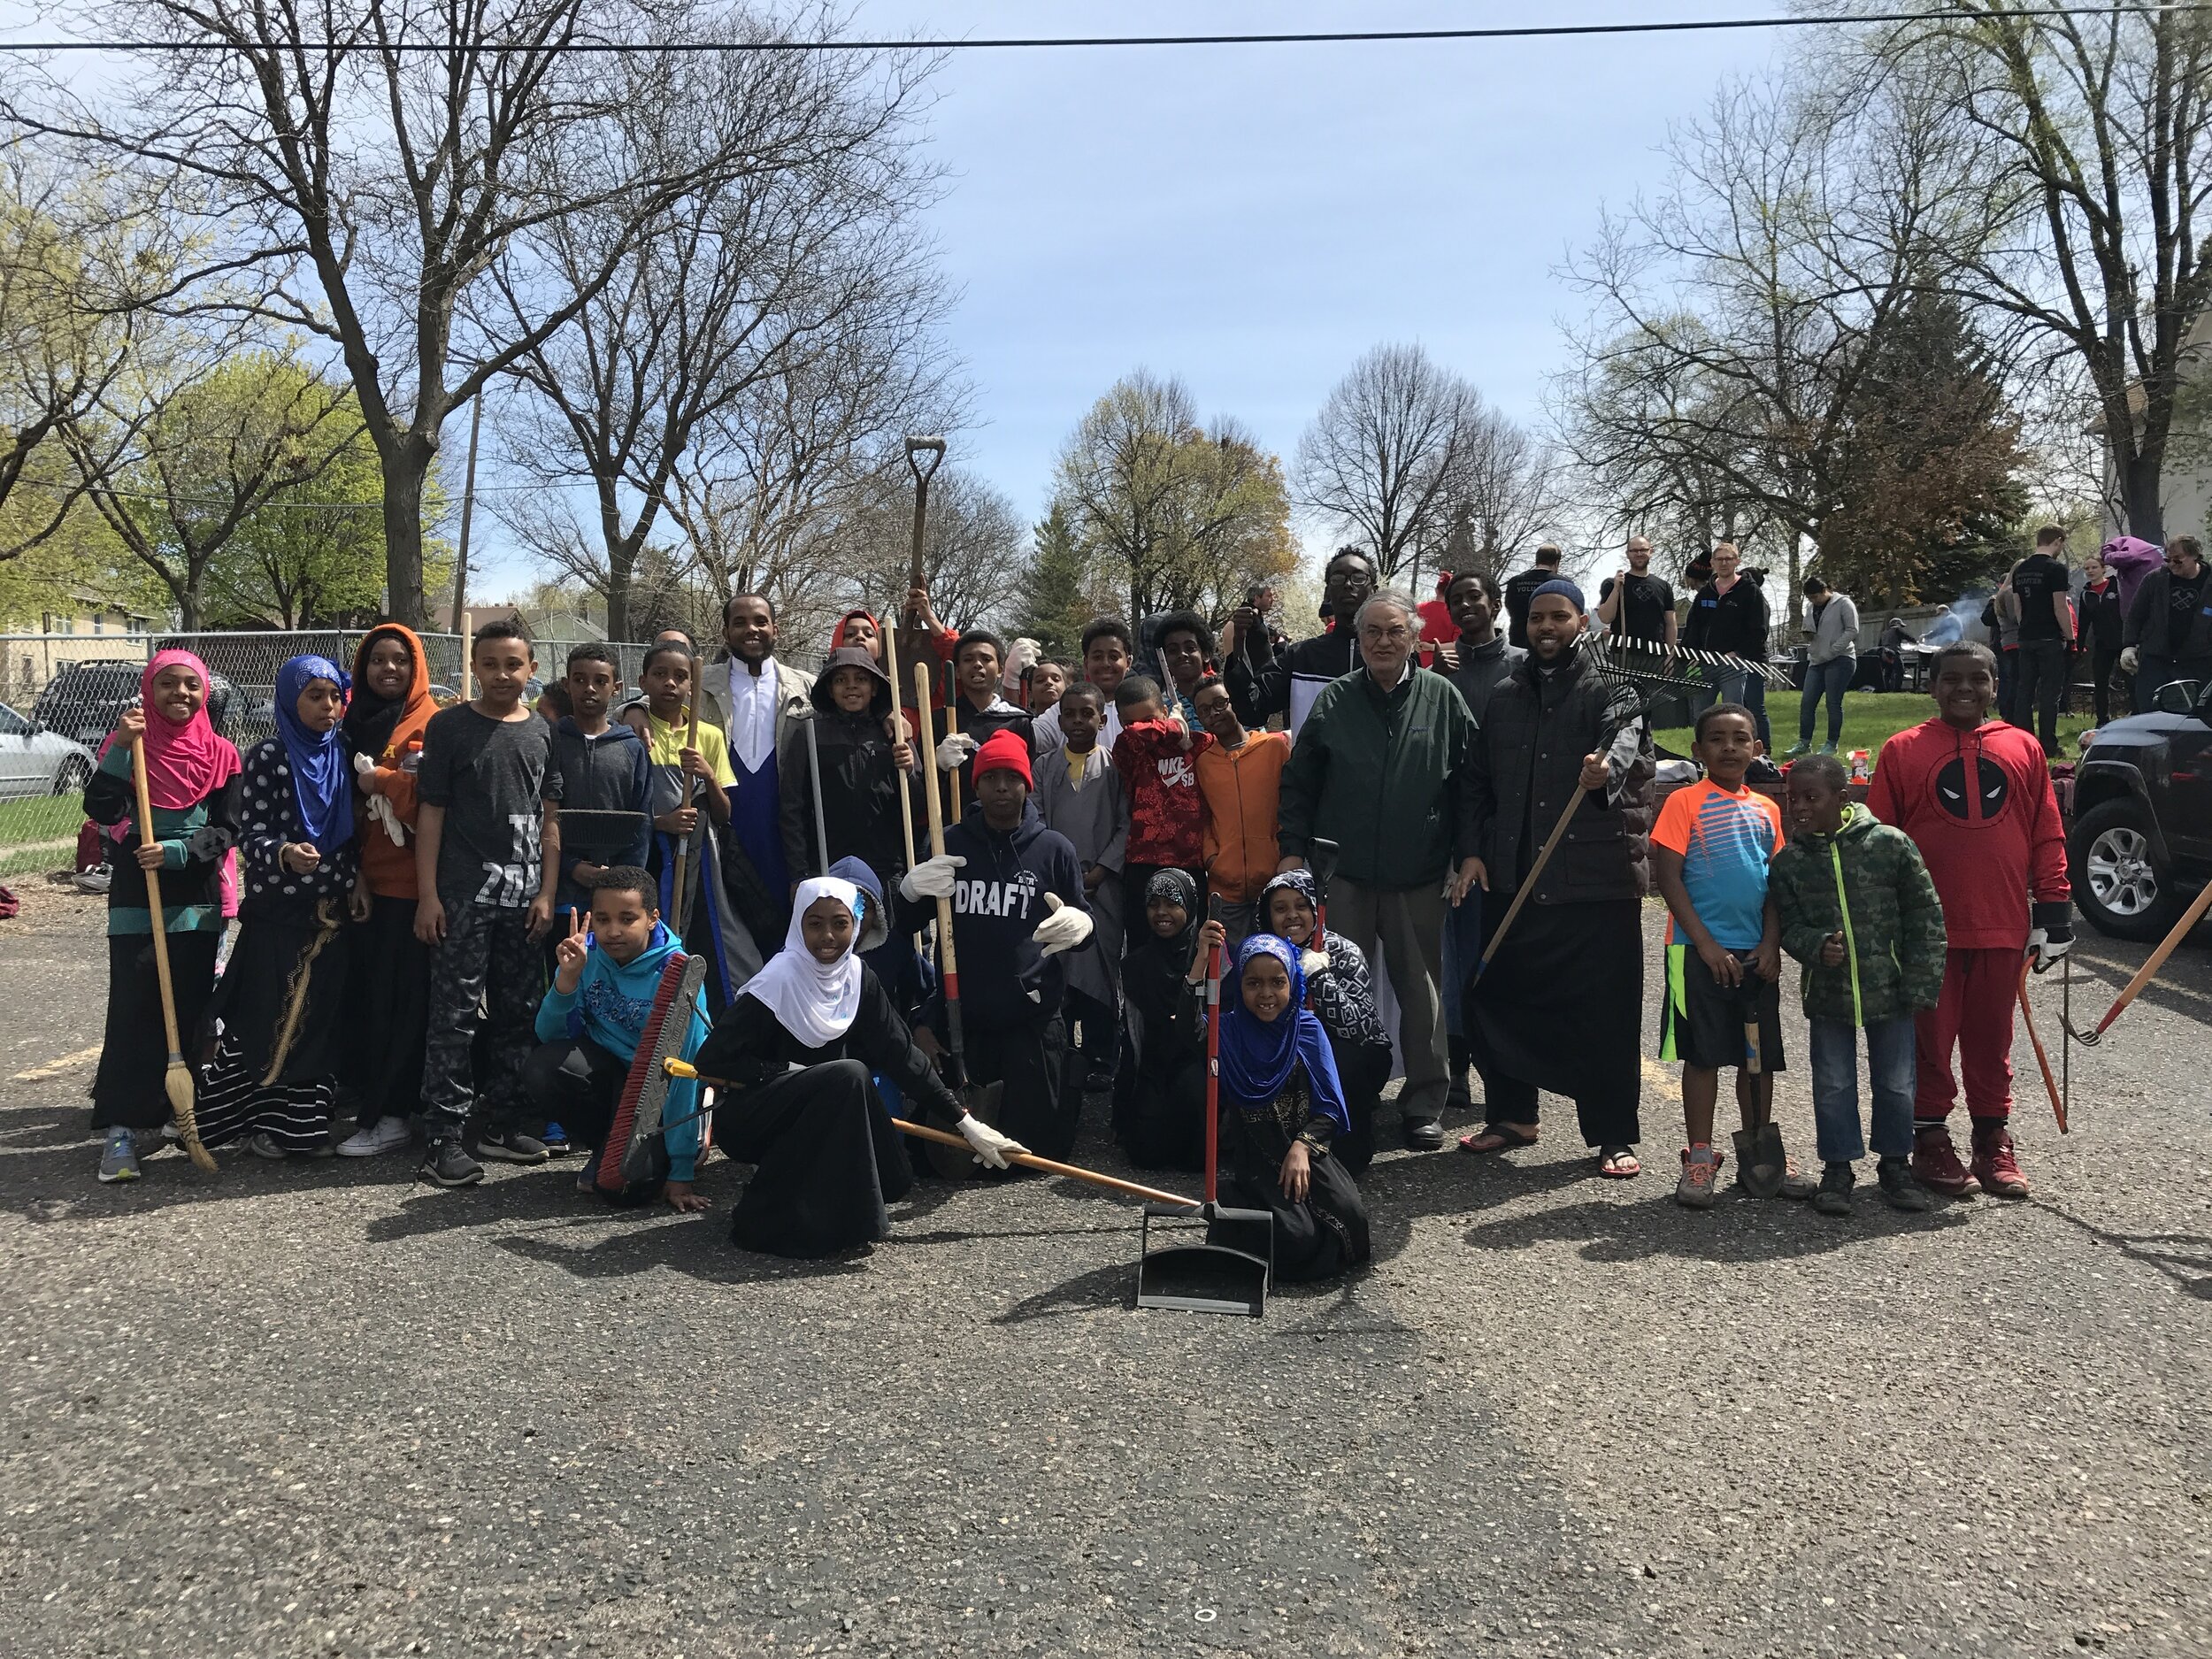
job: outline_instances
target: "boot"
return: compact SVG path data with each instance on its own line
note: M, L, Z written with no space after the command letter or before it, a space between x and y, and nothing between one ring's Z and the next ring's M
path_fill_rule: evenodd
M1971 1197L1980 1190L1978 1180L1960 1161L1945 1123L1939 1122L1916 1126L1911 1172L1920 1187L1944 1197Z
M2005 1120L1978 1121L1974 1125L1972 1172L1985 1191L2001 1197L2024 1199L2029 1195L2030 1187L2017 1162L2014 1143Z

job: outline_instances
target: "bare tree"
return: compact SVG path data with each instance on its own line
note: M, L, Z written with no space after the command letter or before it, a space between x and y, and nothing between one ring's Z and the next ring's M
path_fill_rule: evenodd
M85 11L88 29L204 49L154 53L144 73L95 109L70 88L56 85L42 108L18 99L12 113L33 131L104 146L196 179L209 194L210 253L192 278L251 272L255 310L328 341L349 374L383 471L388 586L394 614L418 626L425 620L421 513L424 486L446 417L561 329L618 275L680 200L746 173L810 166L824 153L814 127L826 81L801 51L734 52L736 81L710 111L697 146L664 151L621 117L681 94L674 51L577 52L579 45L656 48L720 39L737 45L827 39L835 21L817 5L789 20L739 14L710 22L701 0L502 0L421 12L400 0L135 0ZM595 268L540 289L509 263L505 286L518 299L495 335L468 326L466 300L519 239L576 212L599 216Z
M2131 532L2154 543L2164 541L2162 482L2194 325L2212 305L2212 15L2146 7L2117 7L2087 15L2024 15L2007 0L1938 0L1932 21L1868 27L1856 72L1928 80L1941 96L1958 143L1985 152L1978 179L1993 211L1993 234L1956 243L1950 279L1959 292L2085 369L2114 468L2116 489Z
M1005 622L1017 604L1032 552L1032 532L1007 496L969 471L950 464L941 468L931 485L922 567L933 609L944 625L956 630ZM850 540L841 544L856 575L856 601L875 604L879 595L902 594L910 571L912 495L902 463L885 477L885 485L854 525Z
M593 488L594 533L541 503L521 503L518 526L551 563L604 598L611 633L626 635L633 577L687 451L710 424L763 380L797 365L824 342L854 332L899 352L912 332L941 319L946 296L910 217L930 196L933 177L914 160L910 83L886 81L864 54L826 55L802 62L818 83L784 104L808 105L816 155L805 168L761 168L712 182L680 200L612 281L601 283L608 244L627 235L626 208L602 206L551 219L516 238L495 274L510 326L524 326L533 309L525 295L558 288L589 296L567 324L516 361L513 375L535 396L502 428L510 455L526 472L554 484L581 477ZM711 144L716 110L729 100L757 95L750 70L733 57L696 57L677 66L685 84L673 100L625 112L641 131L630 147L683 152Z
M1555 529L1563 507L1554 453L1549 445L1495 410L1482 408L1471 422L1445 480L1445 494L1453 504L1455 519L1464 510L1471 541L1472 567L1498 574L1508 561Z
M1455 503L1450 488L1455 474L1465 467L1486 411L1474 386L1435 365L1420 345L1379 345L1362 357L1333 389L1300 442L1293 471L1298 503L1338 536L1356 539L1373 551L1386 579L1428 549L1441 546Z

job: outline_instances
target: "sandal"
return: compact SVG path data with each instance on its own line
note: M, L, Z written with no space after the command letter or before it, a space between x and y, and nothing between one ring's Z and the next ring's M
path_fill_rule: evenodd
M1539 1139L1538 1133L1523 1134L1503 1124L1486 1125L1481 1131L1459 1137L1457 1144L1460 1150L1469 1154L1486 1155L1536 1145Z
M1597 1171L1601 1178L1620 1179L1633 1179L1642 1174L1642 1165L1631 1148L1623 1147L1606 1149L1601 1153Z

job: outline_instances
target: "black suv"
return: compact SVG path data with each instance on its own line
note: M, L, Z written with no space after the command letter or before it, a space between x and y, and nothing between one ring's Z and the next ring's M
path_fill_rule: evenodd
M2081 911L2102 933L2131 941L2162 940L2212 872L2212 686L2176 681L2160 689L2156 711L2124 718L2098 730L2077 768L2070 852L2074 902Z
M138 702L144 662L117 659L73 661L62 666L36 698L31 718L40 726L96 749L115 728L121 711ZM211 674L207 705L210 719L219 733L230 735L227 724L232 701L230 682L219 674Z

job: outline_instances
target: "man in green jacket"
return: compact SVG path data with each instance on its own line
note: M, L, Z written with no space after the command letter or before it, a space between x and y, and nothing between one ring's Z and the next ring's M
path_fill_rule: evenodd
M1328 895L1327 926L1386 966L1400 1007L1399 1042L1407 1075L1400 1099L1405 1144L1417 1150L1436 1150L1444 1143L1440 1115L1448 1090L1447 1038L1440 1007L1444 904L1460 902L1473 879L1473 800L1466 763L1476 725L1458 690L1443 677L1420 670L1412 661L1421 621L1410 595L1387 588L1367 599L1354 621L1363 665L1325 687L1302 727L1280 785L1279 871L1303 868L1313 841L1332 840L1340 848L1340 861Z
M1873 1094L1872 1141L1882 1195L1895 1209L1923 1211L1931 1201L1912 1176L1916 1010L1934 1010L1940 999L1947 953L1943 913L1934 884L1911 838L1846 801L1846 773L1839 760L1822 753L1793 762L1786 776L1791 837L1769 864L1769 890L1780 921L1782 948L1802 964L1801 1002L1808 1017L1818 1148L1825 1167L1814 1207L1829 1215L1849 1216L1854 1161L1865 1154L1857 1094L1857 1031L1865 1029Z

